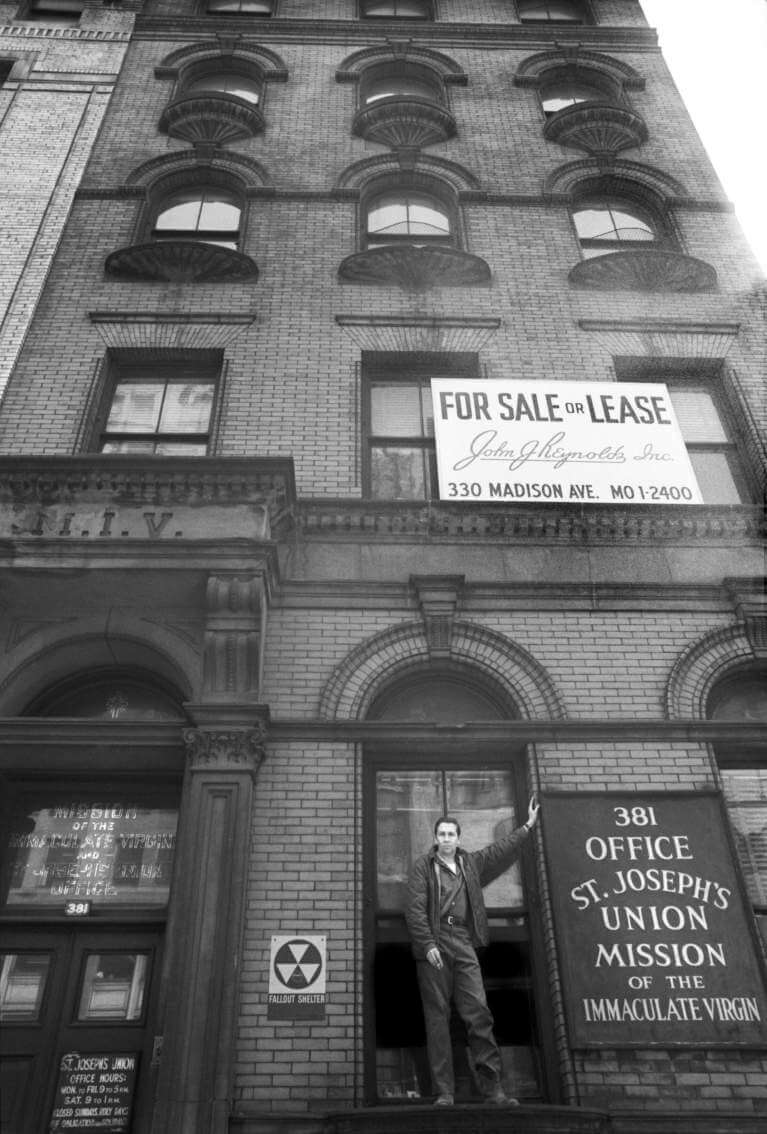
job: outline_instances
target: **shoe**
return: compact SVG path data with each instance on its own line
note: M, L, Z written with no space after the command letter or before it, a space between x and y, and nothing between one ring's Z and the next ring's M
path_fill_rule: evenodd
M487 1102L494 1105L507 1105L514 1106L519 1105L518 1100L512 1096L507 1096L501 1085L497 1085L486 1097Z
M440 1107L450 1106L454 1105L454 1095L446 1093L438 1095L433 1105Z

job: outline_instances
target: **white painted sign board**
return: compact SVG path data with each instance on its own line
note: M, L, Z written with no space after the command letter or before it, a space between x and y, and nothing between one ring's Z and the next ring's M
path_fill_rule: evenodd
M702 498L665 384L558 381L472 380L437 378L431 380L440 499L450 501L549 502L619 504L701 504Z

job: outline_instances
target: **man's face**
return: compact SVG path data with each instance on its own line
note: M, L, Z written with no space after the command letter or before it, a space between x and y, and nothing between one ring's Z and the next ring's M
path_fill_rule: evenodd
M449 823L440 823L437 828L436 837L439 853L445 858L452 858L455 854L457 848L459 844L459 836L455 824Z

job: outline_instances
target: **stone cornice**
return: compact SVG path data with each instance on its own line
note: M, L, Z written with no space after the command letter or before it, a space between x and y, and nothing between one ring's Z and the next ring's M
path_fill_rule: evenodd
M101 44L108 42L129 43L132 37L130 30L123 31L97 28L59 27L43 24L36 25L28 24L0 25L0 37L10 37L29 40L42 39L49 41L67 40L88 41Z
M407 38L415 43L424 42L433 47L489 42L496 46L500 44L527 49L545 49L560 44L586 43L606 51L629 50L659 51L657 33L651 28L620 26L577 25L570 27L559 24L551 28L519 24L422 22L408 21ZM273 19L258 21L257 30L251 17L225 17L219 14L215 19L216 32L230 32L253 36L262 42L274 40L289 41L382 44L403 36L402 21L331 20ZM168 38L178 42L185 37L211 36L211 20L202 14L190 18L141 15L136 20L135 39Z
M746 748L764 744L767 731L764 725L750 722L712 721L701 720L577 719L548 720L512 720L451 725L412 722L337 720L272 720L269 729L270 742L317 739L387 745L402 742L434 742L447 747L452 743L465 747L469 735L473 743L504 747L513 744L542 743L567 745L608 741L624 743L724 744Z
M361 540L430 538L477 542L508 541L550 542L584 546L615 543L752 543L765 538L764 513L756 507L662 506L615 507L600 505L520 505L423 503L305 499L297 506L296 525L305 537L341 536Z
M273 522L282 520L296 498L292 459L286 458L242 458L238 457L186 458L153 458L95 454L78 456L0 456L0 503L32 505L72 504L82 500L141 505L184 504L192 505L267 504Z
M125 752L130 750L140 762L135 771L152 766L177 774L183 766L184 732L197 734L207 731L212 738L239 735L243 754L250 751L255 759L268 731L269 744L295 740L383 743L419 739L446 745L454 741L465 746L468 734L479 743L502 746L519 743L581 744L600 741L717 744L747 748L765 742L765 724L695 719L603 719L513 720L472 723L471 727L430 723L282 718L269 720L268 728L255 718L251 727L234 727L224 720L218 729L213 725L185 729L182 723L156 725L52 719L0 718L0 767L18 767L19 751L29 755L29 766L32 771L34 753L41 752L41 769L49 756L60 764L62 748L69 747L83 755L83 763L95 754L112 769L125 766ZM210 749L211 742L201 741L203 751ZM164 750L168 757L157 759Z
M733 615L733 594L738 581L725 580L723 585L711 584L612 582L577 582L521 581L505 579L496 582L466 582L462 590L461 608L464 616L473 618L484 613L517 612L521 610L571 611L575 610L626 611L654 609L703 611ZM306 580L284 579L271 606L288 609L397 610L413 613L414 604L409 583L353 580Z

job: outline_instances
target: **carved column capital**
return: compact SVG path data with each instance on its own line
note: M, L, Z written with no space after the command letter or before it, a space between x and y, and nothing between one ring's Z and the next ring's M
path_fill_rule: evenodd
M267 729L264 722L258 721L249 729L220 727L190 728L184 730L183 736L187 752L187 760L190 771L209 769L250 772L255 774L264 758Z

